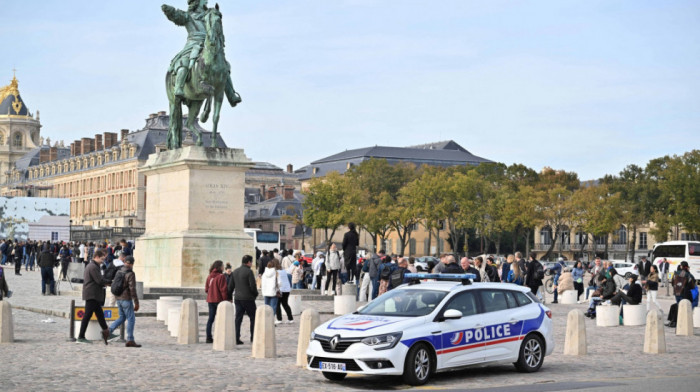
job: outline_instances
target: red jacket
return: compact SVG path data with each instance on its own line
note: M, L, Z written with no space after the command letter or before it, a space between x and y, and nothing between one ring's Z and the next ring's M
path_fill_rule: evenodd
M207 303L218 303L227 300L227 282L225 277L219 270L213 270L207 278L205 285L205 291L207 294Z

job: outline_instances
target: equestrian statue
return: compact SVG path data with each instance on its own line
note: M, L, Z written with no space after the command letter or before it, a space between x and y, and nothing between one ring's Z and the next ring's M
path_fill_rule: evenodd
M202 146L201 133L193 126L203 104L202 122L206 122L210 114L212 101L214 108L211 147L217 147L218 133L217 129L224 93L230 105L234 107L241 102L241 97L234 89L230 75L230 64L226 61L224 51L224 38L221 14L217 3L214 9L207 8L207 0L188 0L188 11L183 11L168 5L162 5L162 9L167 18L178 26L185 26L188 36L185 46L173 59L166 74L166 90L169 101L170 117L166 148L173 150L182 147L183 104L188 107L188 114L185 126L194 134L196 146Z

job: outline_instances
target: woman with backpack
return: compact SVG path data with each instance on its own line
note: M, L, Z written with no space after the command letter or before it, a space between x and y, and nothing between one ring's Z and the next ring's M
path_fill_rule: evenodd
M542 264L537 260L535 256L531 254L527 263L526 269L525 280L525 285L530 288L533 294L537 295L539 288L543 285L542 280L544 277L544 270Z
M380 282L379 283L379 287L378 296L382 295L388 291L390 282L391 275L398 267L392 263L392 260L390 256L386 256L382 259L382 263L379 267L378 273Z

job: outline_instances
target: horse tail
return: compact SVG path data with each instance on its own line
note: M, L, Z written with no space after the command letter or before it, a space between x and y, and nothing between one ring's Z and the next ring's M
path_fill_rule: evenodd
M210 113L212 96L209 96L206 100L204 109L201 116L201 122L203 123L207 122Z
M227 99L232 107L234 107L239 103L242 101L242 100L239 94L235 92L230 75L230 73L227 78L225 89L225 92Z

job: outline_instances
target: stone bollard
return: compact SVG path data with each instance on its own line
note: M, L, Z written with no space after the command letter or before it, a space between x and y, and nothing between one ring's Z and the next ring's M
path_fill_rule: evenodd
M623 324L626 326L640 326L645 324L646 314L646 310L645 306L640 304L636 305L625 304L623 307Z
M292 313L292 315L297 315L301 314L303 309L302 306L302 296L300 295L290 295L288 298L288 303L291 309Z
M228 301L223 301L218 304L215 318L213 336L213 349L219 351L232 350L235 346L234 305Z
M192 299L185 299L181 306L177 344L197 344L199 336L198 312L197 303Z
M342 295L334 297L334 315L343 315L354 312L356 309L356 297L353 295Z
M567 318L567 323L564 350L564 355L587 355L587 348L586 331L584 313L577 309L569 311Z
M663 321L661 318L661 313L657 310L652 310L647 313L644 346L644 353L657 354L666 353L666 347L664 329Z
M276 342L274 322L274 313L271 307L267 305L257 307L255 318L254 335L252 349L252 358L276 358Z
M558 297L560 297L559 302L562 304L576 304L577 302L577 291L575 290L566 290Z
M181 297L169 296L163 296L158 299L156 303L157 308L156 309L156 319L159 321L163 321L167 324L168 310L170 307L172 302L178 303L184 299L180 296Z
M692 305L690 301L686 299L684 299L679 302L678 307L676 334L678 336L694 336L694 331L692 309Z
M307 309L302 313L301 317L299 334L298 343L296 365L304 367L307 365L307 359L306 352L309 346L311 333L320 325L320 317L318 312L314 309Z
M697 307L693 309L693 325L699 327L700 327L700 307Z
M352 283L345 283L347 284L343 284L341 289L342 291L342 295L351 295L355 297L357 297L357 285Z
M13 321L12 308L10 303L5 299L0 302L0 343L14 343L14 325Z
M136 281L136 286L137 296L139 300L143 300L144 288L143 282Z
M609 305L597 305L596 308L596 325L599 327L612 327L619 326L619 306Z

